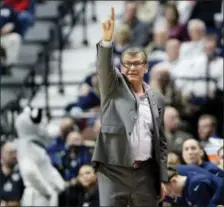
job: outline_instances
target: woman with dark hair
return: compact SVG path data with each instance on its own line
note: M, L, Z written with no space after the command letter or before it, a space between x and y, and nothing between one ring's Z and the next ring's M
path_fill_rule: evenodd
M177 39L181 41L185 40L186 39L186 35L184 25L181 25L179 22L179 13L177 9L176 5L169 3L168 3L165 8L165 15L166 22L168 29L168 33L169 39Z
M190 139L188 139L183 142L182 153L182 158L184 163L188 165L195 165L201 168L205 169L211 173L216 175L220 177L224 177L224 171L211 162L209 160L204 150L200 145L198 141L192 138Z

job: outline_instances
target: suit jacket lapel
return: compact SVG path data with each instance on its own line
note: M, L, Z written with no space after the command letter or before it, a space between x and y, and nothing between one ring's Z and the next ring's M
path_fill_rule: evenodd
M148 98L151 111L153 119L155 119L159 118L158 108L155 101L155 96L151 89L149 87L145 82L143 82L143 86L145 91L147 90Z
M148 96L148 99L151 111L153 123L154 132L156 132L156 135L159 139L159 114L157 104L156 106L155 96L151 89L150 88L147 92ZM144 86L145 88L145 83Z
M156 104L155 99L154 95L155 96L153 92L152 93L151 89L149 89L147 95L148 93L148 97L150 106L152 112L151 112L153 117L156 119L159 118L159 114L157 105Z

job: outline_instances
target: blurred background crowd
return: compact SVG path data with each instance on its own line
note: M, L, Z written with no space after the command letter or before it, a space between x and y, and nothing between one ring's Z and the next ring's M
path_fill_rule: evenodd
M14 123L17 114L27 104L44 108L46 113L47 125L51 138L46 147L47 151L54 166L65 180L71 182L71 187L60 195L60 206L98 206L97 177L91 165L91 156L96 138L100 129L100 100L97 77L95 71L95 61L96 53L94 45L100 40L100 36L92 37L97 25L98 35L100 30L99 24L96 20L101 18L104 9L108 11L112 5L118 10L114 39L114 52L113 61L115 66L119 68L121 53L130 46L143 47L148 57L149 72L143 77L153 90L157 91L164 95L166 107L164 117L164 129L168 144L168 163L173 165L182 164L187 165L192 164L224 178L223 163L224 156L223 149L223 31L223 2L218 0L214 1L198 1L194 0L180 1L113 1L103 2L67 0L61 1L39 0L0 0L0 38L1 102L1 165L0 200L10 206L18 206L23 192L24 187L17 163L15 140L17 136ZM62 97L62 106L57 111L57 105L52 107L49 90L56 90ZM68 61L72 70L68 73L62 66L63 61ZM44 104L40 106L38 101L41 97L37 95L40 91L44 98ZM66 50L71 54L67 59L62 57ZM79 71L75 69L80 61L82 66ZM93 34L87 34L87 27ZM86 47L78 46L78 41ZM65 98L62 94L66 94L70 98Z

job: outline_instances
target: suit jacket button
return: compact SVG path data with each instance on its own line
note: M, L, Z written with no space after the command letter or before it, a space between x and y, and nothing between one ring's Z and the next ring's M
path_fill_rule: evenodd
M134 118L136 121L137 117L137 116L135 116Z
M127 133L130 135L128 136L131 136L131 132Z

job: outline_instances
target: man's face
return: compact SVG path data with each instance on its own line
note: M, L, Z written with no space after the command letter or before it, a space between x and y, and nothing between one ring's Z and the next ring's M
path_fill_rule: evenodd
M211 120L207 118L205 119L203 119L199 120L198 125L198 130L199 138L202 140L207 140L212 134L214 130L212 124Z
M133 56L129 55L124 55L121 66L121 71L126 77L131 84L138 83L142 81L143 79L144 73L147 72L147 64L143 59L143 55L141 54L137 54Z
M196 141L192 139L191 141L191 139L186 141L185 141L183 145L182 155L184 160L186 164L191 164L196 165L201 162L199 161L201 160L203 155L202 151L199 146L197 142L198 141Z
M66 141L66 145L69 146L79 146L83 144L83 139L80 133L76 132L71 132L68 136Z
M94 169L90 166L83 166L82 168L81 166L78 177L80 182L84 187L88 187L94 183L96 182L96 176L94 172Z
M12 144L7 144L3 150L2 155L2 161L7 165L11 167L12 167L16 164L17 160L17 155L16 150L10 145Z
M168 189L167 189L168 191L168 195L171 196L179 196L177 197L181 196L181 191L179 187L178 178L176 175L175 177L173 177L167 185Z
M178 112L176 111L168 111L166 112L165 110L164 119L165 128L168 129L168 130L173 132L177 130L179 126L180 122L180 118Z
M188 32L189 32L190 39L193 41L198 41L202 40L202 39L204 36L204 32L200 26L196 24L195 25L191 25L191 27L190 27Z

